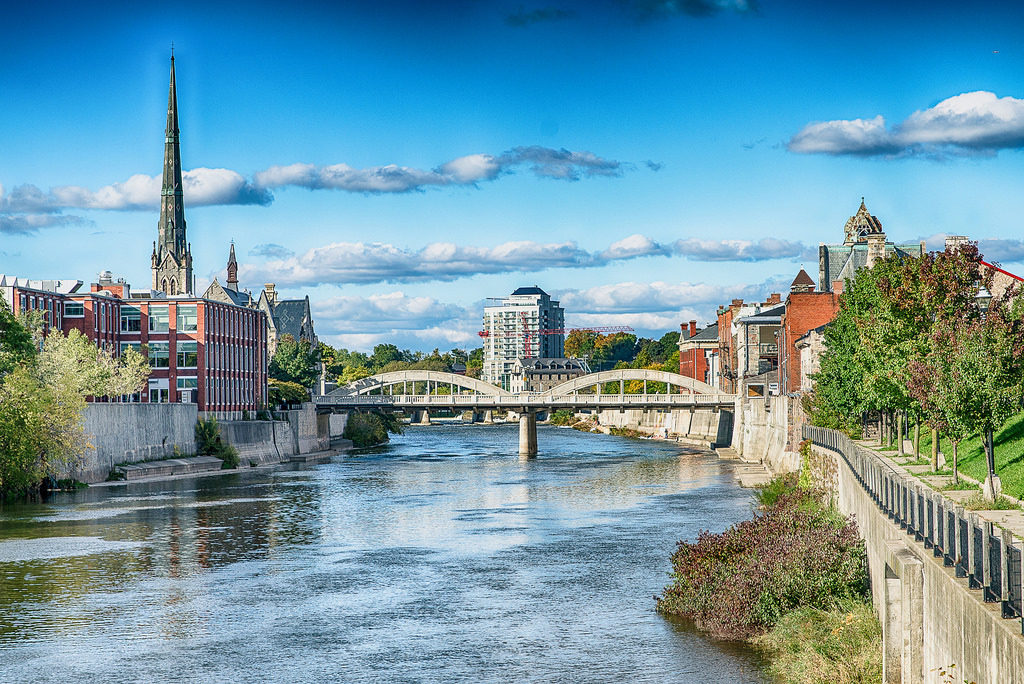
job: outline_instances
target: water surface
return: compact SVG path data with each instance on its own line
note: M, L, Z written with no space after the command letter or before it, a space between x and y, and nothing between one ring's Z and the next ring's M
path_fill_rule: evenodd
M381 681L539 681L762 682L757 656L745 649L712 641L654 612L653 598L668 581L669 555L680 538L693 538L702 527L718 530L750 514L750 494L737 486L727 463L673 443L599 436L540 426L540 457L523 461L516 455L518 426L437 426L411 428L388 446L343 456L316 466L253 470L210 477L84 490L36 504L0 508L0 680L5 681Z

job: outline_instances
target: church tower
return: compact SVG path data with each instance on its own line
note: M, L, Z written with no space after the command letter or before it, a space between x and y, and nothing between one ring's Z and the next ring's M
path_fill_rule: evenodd
M183 208L182 171L180 154L174 59L172 53L164 157L160 215L158 227L158 239L155 243L151 259L153 280L152 289L161 291L168 295L194 294L192 259L189 244L186 238L186 227Z

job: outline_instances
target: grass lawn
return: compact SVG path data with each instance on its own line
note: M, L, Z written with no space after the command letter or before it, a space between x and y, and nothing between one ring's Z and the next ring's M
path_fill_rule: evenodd
M1000 478L1004 493L1017 498L1024 498L1024 411L1010 419L994 436L994 442L996 473ZM961 442L958 451L960 472L983 482L987 474L987 466L980 436L974 436ZM922 425L921 444L921 456L930 459L931 449L931 432ZM952 444L944 437L940 437L940 450L946 455L947 467L952 467Z

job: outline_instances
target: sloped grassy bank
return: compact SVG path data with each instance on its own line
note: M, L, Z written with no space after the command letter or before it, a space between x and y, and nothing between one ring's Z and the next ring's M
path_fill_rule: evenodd
M826 490L800 485L795 474L777 478L759 492L757 509L751 519L743 521L718 534L703 531L694 542L680 542L672 558L672 581L657 599L658 612L682 616L715 638L746 640L765 650L770 660L769 673L779 682L844 684L881 681L881 631L870 605L870 592L865 549L852 519L846 518L832 506Z

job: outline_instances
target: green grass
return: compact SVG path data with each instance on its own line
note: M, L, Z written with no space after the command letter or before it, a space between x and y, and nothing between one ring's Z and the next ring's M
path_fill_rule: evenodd
M864 684L882 681L882 639L881 628L869 603L846 601L841 606L829 611L805 607L786 614L771 631L756 640L757 645L770 655L769 673L775 681L796 684Z
M1010 419L994 436L996 473L1000 477L1003 493L1016 498L1024 498L1024 411ZM961 442L958 451L960 472L978 480L983 481L987 475L987 466L980 436L976 435ZM922 426L920 453L924 459L930 459L931 447L931 433ZM952 443L943 435L940 439L940 450L946 455L947 467L952 468ZM930 463L930 460L921 460L921 464Z
M984 495L979 492L962 501L962 505L969 510L1020 510L1020 507L1012 500L1002 495L994 502L984 497Z
M957 483L952 482L942 487L942 491L959 491L980 490L980 487L976 484L962 479Z

